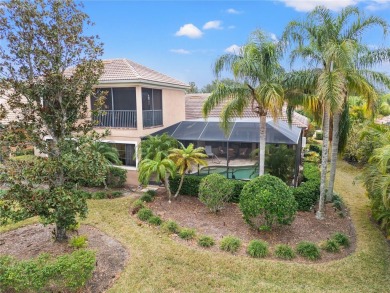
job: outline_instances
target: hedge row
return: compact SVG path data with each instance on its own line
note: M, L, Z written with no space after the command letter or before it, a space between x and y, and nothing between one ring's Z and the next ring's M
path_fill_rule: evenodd
M184 177L184 181L181 189L180 194L185 195L194 196L198 196L199 192L199 186L201 181L204 177L203 176L191 175L187 175ZM245 181L236 180L232 180L234 183L234 189L232 197L229 202L234 202L238 203L239 201L239 197L243 188L246 183ZM180 182L180 177L178 176L170 179L170 186L172 193L176 192Z
M303 174L303 181L299 187L293 188L293 193L296 200L298 204L298 210L305 211L309 211L315 205L319 198L320 188L320 173L319 169L316 164L308 163L304 163Z

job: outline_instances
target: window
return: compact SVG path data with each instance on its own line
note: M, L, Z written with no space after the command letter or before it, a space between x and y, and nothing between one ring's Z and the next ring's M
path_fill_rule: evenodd
M136 104L136 91L134 87L128 88L100 88L96 89L96 92L100 92L104 91L106 95L106 99L101 112L97 115L95 119L97 120L98 126L109 127L122 127L135 128L137 127ZM95 104L96 98L94 95L91 99L91 105L92 109L95 109Z
M162 90L146 88L142 88L142 99L143 121L143 127L148 127L159 126L163 125L162 108Z
M118 150L119 158L122 162L123 167L124 166L136 166L136 160L134 156L135 152L135 144L114 143L113 143L109 143L110 145L114 147Z

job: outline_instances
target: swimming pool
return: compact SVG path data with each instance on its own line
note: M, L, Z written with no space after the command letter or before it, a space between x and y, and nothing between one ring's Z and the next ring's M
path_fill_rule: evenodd
M208 174L217 173L226 176L228 172L228 178L231 179L235 179L248 180L258 176L258 168L255 164L250 166L230 166L227 171L227 167L217 166L210 166L204 167L199 171L199 175L203 176Z

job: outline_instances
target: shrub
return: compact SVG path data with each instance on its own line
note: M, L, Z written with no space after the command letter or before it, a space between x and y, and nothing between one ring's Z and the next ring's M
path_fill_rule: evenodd
M194 196L198 196L199 192L199 187L201 180L205 177L194 175L186 175L184 178L183 185L181 189L180 193L184 195ZM232 184L234 184L233 191L231 195L230 201L238 203L241 192L243 188L246 183L246 181L235 180L231 180ZM180 177L178 175L177 177L169 179L171 191L175 193L178 187L180 181Z
M143 208L145 208L144 202L142 200L139 199L135 200L132 204L132 213L134 214L138 213L139 210Z
M106 176L106 183L108 187L117 188L123 187L126 181L127 170L117 167L109 167L108 172Z
M303 178L304 182L302 182L300 186L292 189L294 197L298 204L298 210L305 211L309 211L315 205L319 198L320 188L320 172L318 168L315 164L308 163L304 163L303 174Z
M332 253L339 252L340 250L339 244L333 239L329 239L323 243L321 248L327 251Z
M87 236L83 235L79 235L81 236L76 236L69 239L69 246L71 246L73 248L78 249L87 247L88 243L88 239Z
M204 235L204 236L199 237L198 241L198 245L202 247L210 247L214 245L215 245L215 241L212 237Z
M149 194L148 193L144 193L139 199L144 202L151 202L153 201L153 197Z
M142 221L148 221L153 215L152 211L150 209L146 208L141 208L138 212L137 214L138 218Z
M304 242L301 242L297 244L296 250L298 254L310 260L316 260L320 258L320 251L318 247L315 243L302 241Z
M118 198L122 196L123 196L123 192L119 191L114 191L110 193L110 198Z
M331 238L333 240L338 244L345 247L349 247L350 245L350 241L348 236L342 233L338 232L332 235Z
M268 251L268 245L266 242L258 240L253 240L251 241L250 241L247 249L247 253L252 257L258 258L262 258L267 256L269 252Z
M231 196L233 189L233 184L231 180L227 179L222 175L218 174L210 174L202 179L199 188L199 200L209 208L214 213L222 209L225 202L227 202Z
M264 175L251 180L245 185L240 197L240 201L239 205L244 217L245 221L252 226L258 229L269 229L276 223L286 225L290 224L294 219L297 208L297 203L294 198L292 191L281 179L270 175Z
M52 260L48 254L42 254L35 259L19 261L9 256L0 256L0 288L6 292L11 292L18 291L22 292L39 291L54 291L59 292L71 290L73 291L84 286L87 281L91 278L96 263L95 252L87 250L76 250L71 254L63 255ZM52 287L55 283L55 288Z
M78 221L77 223L69 225L67 228L67 231L72 231L72 232L76 231L80 228L80 224Z
M313 151L319 154L320 155L322 155L322 149L321 145L310 144L309 147L309 151Z
M163 231L169 233L178 233L179 229L179 226L175 221L169 220L165 222L161 225L162 232Z
M332 203L333 207L340 211L342 211L344 207L344 203L342 199L338 194L334 193L332 199Z
M279 245L278 244L275 248L275 252L274 252L276 256L277 257L281 259L291 260L292 259L296 257L296 255L294 251L290 246L283 244Z
M93 198L93 193L87 191L81 190L79 192L81 195L82 196L87 199L89 199Z
M160 217L158 216L151 216L148 221L151 224L157 226L161 225L162 221Z
M225 236L221 241L220 246L221 250L227 251L233 253L237 252L238 250L241 246L241 240L235 237L231 236Z
M99 192L94 192L92 195L92 199L106 199L108 197L108 193L103 191L97 191Z
M184 178L183 184L181 188L180 193L183 195L198 196L199 190L199 185L203 177L199 176L191 175L186 175ZM177 177L171 178L169 179L170 187L173 194L177 191L180 181L180 176L175 176Z
M157 195L157 191L153 190L146 190L148 191L144 192L152 197L155 197Z
M195 237L195 233L196 234L194 229L184 228L183 228L179 231L178 236L181 238L187 240L193 239Z

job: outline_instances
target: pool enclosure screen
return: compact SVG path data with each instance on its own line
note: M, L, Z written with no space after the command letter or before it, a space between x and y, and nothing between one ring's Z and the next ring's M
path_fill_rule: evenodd
M197 146L202 146L206 148L206 153L213 156L226 158L226 163L228 169L229 163L232 159L245 158L249 158L250 152L257 148L260 140L260 127L259 118L248 118L236 119L230 123L228 130L224 131L220 125L219 118L208 118L207 120L201 119L183 121L175 124L151 134L152 136L166 133L180 141L185 145L192 143ZM295 161L294 182L296 182L296 177L298 174L301 155L302 141L302 129L280 120L267 119L266 130L266 144L295 146Z

